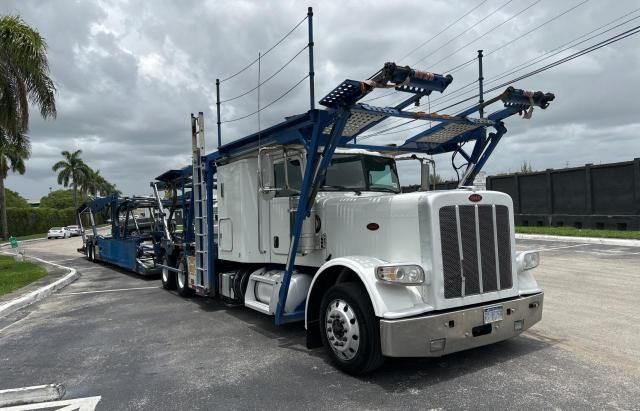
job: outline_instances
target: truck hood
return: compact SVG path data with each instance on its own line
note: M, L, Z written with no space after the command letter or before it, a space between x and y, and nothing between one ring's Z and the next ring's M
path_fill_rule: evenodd
M424 301L440 309L485 302L517 295L517 277L515 263L515 245L513 227L513 208L511 198L503 193L488 191L448 190L397 194L363 192L360 196L355 193L320 193L316 205L316 213L321 217L322 231L326 237L326 255L332 258L351 256L370 256L390 263L407 264L420 264L428 277L425 286L419 288ZM495 227L502 227L499 247ZM501 220L500 226L496 224L496 209Z

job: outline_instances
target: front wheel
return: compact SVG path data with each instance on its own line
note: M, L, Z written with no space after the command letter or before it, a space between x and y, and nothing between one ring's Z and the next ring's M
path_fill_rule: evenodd
M176 274L175 272L163 267L161 275L163 289L172 290L176 288ZM168 267L172 267L167 256L163 256L162 265Z
M188 277L186 261L185 257L180 257L178 261L177 270L179 270L176 274L176 286L178 294L183 297L187 298L193 296L193 291L188 285Z
M370 372L381 366L384 360L381 351L378 323L368 296L363 287L356 283L343 283L332 286L322 299L321 308L321 334L323 342L333 362L338 368L347 373L357 375Z

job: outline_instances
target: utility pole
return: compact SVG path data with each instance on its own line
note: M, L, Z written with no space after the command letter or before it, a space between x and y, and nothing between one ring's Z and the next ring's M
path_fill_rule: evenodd
M218 149L220 148L221 144L221 128L220 107L220 80L216 78L216 100L217 122L217 129L218 145Z
M308 7L308 39L309 61L309 74L310 110L315 110L315 101L314 78L314 66L313 49L314 45L313 38L313 11L312 7Z
M483 72L483 50L478 50L478 61L479 75L478 79L479 87L479 103L481 106L484 102L483 95L483 79L484 81ZM480 106L479 112L480 118L484 118L484 108Z

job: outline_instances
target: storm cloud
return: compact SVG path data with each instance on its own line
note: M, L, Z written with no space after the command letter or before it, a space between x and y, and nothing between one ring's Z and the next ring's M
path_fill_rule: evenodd
M30 132L33 151L25 176L9 175L7 186L34 200L58 187L51 167L63 150L83 149L84 160L127 194L148 194L150 180L167 169L186 166L190 161L190 112L204 111L208 130L208 152L213 150L215 142L215 79L230 75L264 52L305 16L308 4L314 7L316 101L345 78L364 79L377 71L387 60L409 65L431 53L417 68L440 72L474 58L477 49L493 50L581 2L515 0L440 50L432 52L504 4L505 0L490 0L402 61L397 60L481 2L473 1L316 2L274 1L70 1L4 0L0 5L0 14L18 14L47 38L52 75L57 85L58 119L51 121L32 116ZM640 49L635 36L514 84L520 88L555 92L556 99L548 110L536 109L531 121L513 117L506 122L509 131L484 169L489 173L517 171L524 160L540 169L629 160L640 155L639 87ZM637 2L591 0L486 58L484 68L487 79L588 32L637 8ZM308 110L308 82L304 82L291 93L261 113L260 125L256 116L222 125L224 143L281 121L285 117ZM308 73L307 56L306 51L260 89L260 105L270 103ZM307 44L307 33L305 24L260 61L261 79L270 76ZM257 65L221 85L222 99L228 99L257 85ZM222 105L223 121L239 117L258 109L257 92ZM451 91L477 78L477 65L473 64L455 72ZM371 143L400 143L410 135L406 132L370 138ZM449 155L436 156L438 174L452 178ZM393 104L403 97L397 94L375 101L377 105ZM490 30L532 3L532 8L494 30ZM416 174L408 170L404 183L414 183ZM638 19L612 33L637 25ZM568 54L598 40L594 40L557 57ZM433 95L433 109L438 109L437 96ZM460 47L460 51L434 65Z

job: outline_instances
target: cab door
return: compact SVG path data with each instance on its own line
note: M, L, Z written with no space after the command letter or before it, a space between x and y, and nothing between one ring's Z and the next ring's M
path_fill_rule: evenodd
M295 204L301 188L303 170L301 156L295 155L273 161L273 177L274 187L277 188L274 196L270 201L270 225L271 261L278 263L285 263L289 252L291 237L292 220L294 216L292 209Z

